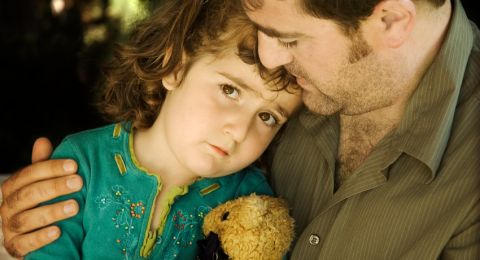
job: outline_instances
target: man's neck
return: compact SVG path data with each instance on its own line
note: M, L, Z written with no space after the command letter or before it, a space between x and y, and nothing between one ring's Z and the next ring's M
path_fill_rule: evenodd
M416 25L408 42L398 50L401 56L405 57L410 71L411 78L404 82L405 86L403 86L404 92L397 102L388 107L383 108L363 114L350 116L346 115L340 115L340 141L338 153L339 179L343 179L351 175L364 162L380 141L397 127L401 120L409 100L412 95L420 83L424 75L440 50L447 31L452 10L450 1L447 1L443 6L433 11L427 12L426 8L433 8L431 7L421 6L418 11L418 16Z
M409 64L408 68L403 68L403 69L412 71L408 74L412 75L406 83L406 87L407 91L406 96L410 96L416 89L420 83L428 69L433 62L441 48L447 32L452 12L452 6L450 0L447 0L444 5L436 9L428 4L426 3L418 4L416 23L414 28L409 38L410 38L403 46L399 48L399 55L406 58L406 64Z
M359 115L350 116L344 115L340 115L340 140L338 154L339 178L342 180L353 174L354 171L365 161L368 156L382 139L396 128L401 120L406 103L404 99L392 106Z

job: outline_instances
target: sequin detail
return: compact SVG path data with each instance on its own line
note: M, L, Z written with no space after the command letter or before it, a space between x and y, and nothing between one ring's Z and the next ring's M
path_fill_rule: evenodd
M108 208L113 209L114 214L111 219L114 230L112 230L116 237L114 246L120 249L126 260L133 255L139 239L136 230L140 222L139 220L145 215L145 207L143 201L135 201L129 197L130 192L120 185L114 185L108 193L99 195L95 200L97 205L100 210L104 210Z
M192 211L188 210L176 210L169 220L173 222L171 236L165 238L162 236L157 237L156 245L163 243L168 243L167 245L163 245L165 259L174 259L181 255L182 249L196 245L196 241L204 238L201 228L202 228L203 220L205 216L212 208L208 206L200 206Z

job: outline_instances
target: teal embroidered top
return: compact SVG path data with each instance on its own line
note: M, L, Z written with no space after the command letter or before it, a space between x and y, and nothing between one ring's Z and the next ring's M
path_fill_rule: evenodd
M197 247L196 241L204 238L202 231L203 217L214 207L234 198L252 193L272 195L272 191L261 171L252 166L234 174L218 178L202 178L187 187L180 187L169 194L164 212L163 222L155 232L151 233L149 227L156 196L162 187L160 178L145 171L136 162L132 148L132 134L119 124L86 131L68 136L55 150L52 158L72 158L78 162L78 172L84 180L84 188L79 192L56 199L51 202L73 198L79 203L80 211L76 216L58 223L63 233L57 241L26 256L26 260L35 259L172 259L195 259Z

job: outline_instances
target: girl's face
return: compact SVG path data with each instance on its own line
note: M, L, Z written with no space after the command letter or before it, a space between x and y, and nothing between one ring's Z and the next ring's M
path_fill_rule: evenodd
M245 63L232 51L222 57L204 56L194 63L184 78L180 85L172 84L173 77L167 77L164 81L164 85L169 91L163 104L159 115L152 128L158 140L157 145L162 146L161 157L162 163L168 164L167 168L175 173L183 172L194 177L218 177L233 173L248 166L260 156L290 115L298 109L301 103L301 93L292 94L285 91L272 91L272 86L268 86L259 75L255 67Z

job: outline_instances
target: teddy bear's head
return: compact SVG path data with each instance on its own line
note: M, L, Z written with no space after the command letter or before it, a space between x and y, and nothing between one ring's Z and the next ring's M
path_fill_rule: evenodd
M213 233L217 235L220 242L220 246L230 259L280 259L287 252L293 238L294 228L294 221L289 215L287 204L284 200L269 196L253 194L249 196L241 197L218 206L208 213L204 220L203 231L206 236Z

